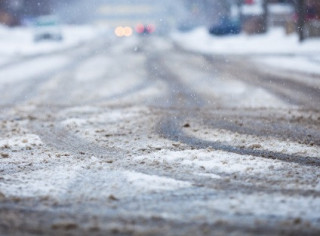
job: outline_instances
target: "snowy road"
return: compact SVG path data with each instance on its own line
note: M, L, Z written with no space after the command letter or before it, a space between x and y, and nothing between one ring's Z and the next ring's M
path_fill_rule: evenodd
M144 235L211 235L238 234L254 235L297 234L320 234L320 76L273 69L253 63L251 56L211 56L183 50L167 39L154 37L140 38L133 37L125 39L99 39L64 52L58 52L4 64L0 68L0 234L5 235Z

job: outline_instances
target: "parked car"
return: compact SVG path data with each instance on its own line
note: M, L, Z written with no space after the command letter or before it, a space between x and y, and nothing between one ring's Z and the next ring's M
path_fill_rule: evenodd
M209 32L210 34L219 35L238 34L241 32L241 25L239 21L237 20L232 20L228 18L222 18L218 23L214 25L209 28Z
M48 16L42 16L35 19L34 28L34 41L36 42L44 40L50 40L59 41L63 40L63 37L62 32L58 18L55 16L50 16L52 15Z

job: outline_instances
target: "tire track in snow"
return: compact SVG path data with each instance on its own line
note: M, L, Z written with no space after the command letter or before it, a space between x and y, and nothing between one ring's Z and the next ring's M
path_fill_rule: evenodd
M177 142L181 142L190 146L191 147L201 149L214 148L212 149L219 150L234 153L242 155L249 155L257 157L265 158L270 159L276 159L287 162L292 163L290 162L296 163L301 165L312 166L320 166L320 159L318 158L287 154L278 152L262 150L257 150L249 148L242 148L217 142L208 141L193 137L185 134L182 129L183 123L185 117L181 117L178 112L174 119L170 117L161 121L161 123L158 127L158 132L166 138Z
M272 93L283 100L289 104L297 105L306 108L315 109L319 109L320 99L320 92L319 88L311 87L307 85L301 81L290 80L290 78L285 78L282 76L277 76L260 71L255 67L250 66L241 59L229 60L227 64L223 59L205 55L206 60L215 66L217 70L222 71L235 78L248 84L252 84L258 87L261 87Z
M11 91L9 97L5 98L6 104L10 104L14 105L18 104L25 103L33 98L37 97L39 89L41 86L56 76L60 74L71 70L75 68L88 58L95 54L97 50L100 46L100 44L96 44L95 47L81 48L84 49L79 51L78 47L67 50L68 54L66 55L64 51L55 53L52 55L60 56L58 55L69 57L68 62L60 68L56 69L52 69L32 78L3 86L0 90L0 94L5 94L6 91ZM48 58L48 56L44 54L43 59ZM42 57L38 56L37 59L39 59Z
M249 148L241 148L216 142L212 142L189 136L184 133L182 128L185 121L188 117L194 117L197 112L194 108L199 108L204 102L203 98L195 91L183 84L173 72L161 62L162 58L159 56L149 58L147 68L150 73L150 75L158 79L166 81L169 86L170 105L174 107L177 111L169 114L168 116L163 118L157 128L159 134L170 140L184 143L192 147L203 149L209 148L213 148L217 150L225 151L242 155L248 155L270 159L277 159L288 162L293 162L301 165L320 166L320 158L307 157L298 155L291 155L283 153L264 150L257 150Z

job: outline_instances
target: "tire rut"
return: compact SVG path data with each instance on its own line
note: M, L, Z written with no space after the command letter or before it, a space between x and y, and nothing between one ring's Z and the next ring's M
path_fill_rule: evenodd
M36 123L34 122L29 125L29 129L41 138L42 141L48 146L54 148L58 151L66 152L70 152L76 156L84 156L89 157L94 156L98 158L103 158L107 157L112 159L115 161L121 156L125 155L125 152L121 150L113 148L104 147L97 145L92 142L89 142L70 133L62 127L59 127L59 125L55 125L58 127L49 127L45 125L38 122Z
M290 104L301 106L312 109L319 109L320 97L320 88L311 87L301 82L296 81L286 78L265 73L260 71L254 67L250 67L242 61L239 61L239 59L231 60L227 60L230 62L226 63L224 59L218 57L214 58L211 56L205 55L205 59L215 66L217 70L226 72L233 77L246 83L255 85L257 87L261 87L272 93L281 99ZM237 68L241 68L240 70Z
M6 91L15 91L10 94L8 98L5 99L6 103L12 105L16 104L20 104L29 100L37 96L40 87L51 79L60 74L72 70L84 61L89 58L96 53L97 48L99 48L99 45L96 46L88 51L79 53L78 51L79 49L78 47L67 50L71 57L70 62L58 69L50 70L43 74L18 83L11 84L6 86L0 90L0 94L2 94ZM54 52L54 55L64 54L66 52L59 52ZM40 56L35 57L40 59ZM46 56L48 55L43 55Z
M210 148L242 155L249 155L269 159L276 159L291 163L296 163L300 165L311 166L320 166L320 159L317 158L294 155L271 151L250 149L251 148L241 148L217 142L206 141L195 137L192 137L184 133L182 129L183 123L187 118L194 118L196 113L194 108L200 108L204 103L201 96L181 82L177 76L168 68L163 65L161 57L151 57L148 61L147 68L152 78L156 78L164 81L168 84L169 88L170 105L174 108L174 113L168 113L166 117L163 117L157 127L157 131L161 136L173 141L181 142L195 148L203 149ZM289 91L290 89L290 97L296 97L291 90L291 88L298 89L298 85L295 83L290 83ZM316 93L317 89L311 89L305 86L303 92L307 93L311 92ZM264 87L265 83L262 84L263 78L256 84ZM230 65L222 69L225 71L229 71ZM305 102L299 100L294 103L305 104ZM277 95L285 96L282 92ZM316 95L318 96L320 101L320 93ZM217 68L221 70L221 65ZM266 88L271 89L270 85ZM271 92L275 92L273 88Z

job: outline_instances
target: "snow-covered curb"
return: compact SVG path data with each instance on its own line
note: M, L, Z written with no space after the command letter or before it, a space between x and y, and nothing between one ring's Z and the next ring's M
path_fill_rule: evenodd
M320 62L319 58L320 48L320 38L308 39L303 44L299 43L298 37L296 34L286 35L283 29L279 28L273 29L268 33L263 35L257 35L251 36L244 34L220 37L210 35L205 27L201 27L187 33L182 33L176 32L172 35L172 39L178 44L185 49L206 54L221 55L246 55L253 56L253 61L256 62L288 70L293 70L301 72L313 73L320 74Z
M50 53L59 50L63 50L75 46L92 39L102 32L98 27L88 26L79 26L65 25L61 26L63 38L61 42L52 41L40 42L34 42L33 37L33 33L34 29L30 27L24 27L10 28L0 25L0 63L4 63L4 60L1 58L7 58L19 56L29 56L41 54L46 53Z
M270 32L264 35L256 35L252 36L244 34L220 37L210 35L205 27L201 27L187 33L181 33L175 32L172 36L173 40L178 43L184 48L199 52L207 53L239 55L248 54L252 55L269 54L269 55L276 54L320 54L320 39L309 39L302 44L299 43L297 35L286 35L284 31L278 28L270 30Z

